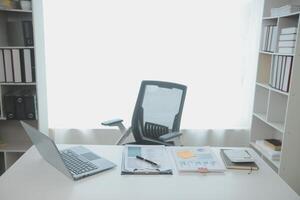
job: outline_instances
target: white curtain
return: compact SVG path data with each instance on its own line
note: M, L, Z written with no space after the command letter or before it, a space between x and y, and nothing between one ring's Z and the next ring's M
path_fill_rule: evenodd
M99 128L102 121L117 117L124 118L126 125L130 123L131 117L141 80L159 80L177 82L189 86L182 119L182 128L189 129L216 129L249 128L250 124L257 59L262 8L263 0L223 0L207 1L185 0L111 0L107 1L97 0L44 0L45 53L46 57L49 124L49 128Z

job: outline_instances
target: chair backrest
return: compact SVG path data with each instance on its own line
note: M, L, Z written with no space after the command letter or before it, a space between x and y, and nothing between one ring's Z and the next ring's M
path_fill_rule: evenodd
M185 99L187 87L183 85L175 83L166 82L158 81L150 81L142 81L139 92L133 115L132 120L132 131L137 144L157 144L159 136L163 135L169 132L178 132L180 129L180 125L183 107Z

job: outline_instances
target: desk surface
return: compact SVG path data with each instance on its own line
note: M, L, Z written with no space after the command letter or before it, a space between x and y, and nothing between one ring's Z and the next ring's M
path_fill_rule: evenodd
M76 181L71 180L44 161L38 153L35 147L30 148L12 167L1 176L0 181L0 200L54 200L79 200L102 199L106 200L113 199L120 199L129 200L133 199L154 200L168 199L173 200L201 200L233 200L237 199L250 200L290 200L299 199L299 197L290 187L257 156L255 152L251 150L251 154L255 156L260 169L259 171L254 171L250 175L247 171L237 170L229 170L224 173L216 174L211 174L179 173L174 169L174 175L133 175L121 176L120 171L122 152L122 146L92 146L87 145L86 147L117 164L116 168L93 176ZM60 149L69 147L69 145L59 145ZM219 151L216 147L215 151Z

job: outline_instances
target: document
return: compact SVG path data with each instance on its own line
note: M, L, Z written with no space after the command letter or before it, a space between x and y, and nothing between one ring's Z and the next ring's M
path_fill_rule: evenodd
M205 169L206 172L221 172L225 171L225 167L221 159L219 159L211 149L210 147L175 147L172 152L178 171L195 172Z
M172 164L165 146L157 145L126 145L124 149L123 156L123 165L122 174L130 173L131 174L172 174Z

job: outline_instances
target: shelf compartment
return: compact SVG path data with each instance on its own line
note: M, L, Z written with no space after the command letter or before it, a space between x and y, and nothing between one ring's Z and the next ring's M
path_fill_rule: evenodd
M254 105L254 113L256 113L262 115L266 115L267 113L268 104L269 94L269 90L263 87L256 86L255 92Z
M281 91L277 89L270 87L268 84L264 83L258 83L257 81L256 85L259 87L261 87L272 91L280 94L288 96L290 94L287 92Z
M253 116L258 119L265 123L267 125L280 132L281 134L284 133L284 125L281 123L271 122L267 121L267 117L266 114L257 113L253 113Z
M280 130L282 130L283 133L284 131L285 122L287 106L288 100L288 96L272 91L270 91L269 109L267 117L267 121L272 124Z
M24 153L22 152L7 152L3 155L5 155L5 168L6 170L14 164Z
M259 155L266 159L268 162L272 164L275 168L276 169L274 169L277 173L280 166L280 161L274 160L273 160L266 154L264 150L259 147L255 142L251 142L250 144L256 151L257 153L258 151Z
M257 73L257 82L264 84L268 84L269 82L270 76L271 64L272 56L268 54L259 54L258 66Z

